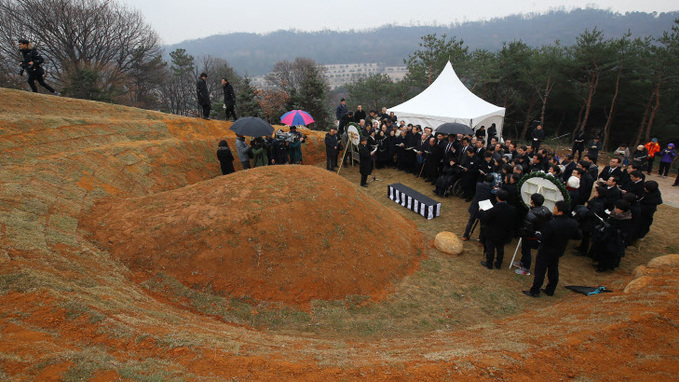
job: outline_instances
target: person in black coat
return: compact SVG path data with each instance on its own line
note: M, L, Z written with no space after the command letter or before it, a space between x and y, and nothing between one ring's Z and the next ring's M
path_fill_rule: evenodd
M579 162L577 169L581 173L580 180L579 195L579 199L576 204L584 205L590 197L595 180L587 170L587 169L592 163L588 161L583 160Z
M621 259L625 253L625 243L632 234L631 231L633 229L631 212L627 201L623 200L618 200L610 215L602 229L597 231L598 234L595 237L593 251L596 255L594 260L598 263L597 272L602 272L615 269L619 264Z
M591 159L594 164L596 164L598 159L599 153L602 148L602 144L599 139L599 137L595 136L592 141L588 144L587 156Z
M532 258L531 249L538 249L539 243L535 235L536 231L541 231L543 228L552 217L552 212L547 207L543 206L545 198L542 194L535 193L531 195L531 207L523 221L519 232L522 238L521 252L522 256L518 265L524 275L530 275L530 270L532 262Z
M536 236L541 243L536 258L534 282L530 290L522 292L530 297L539 297L546 273L549 281L543 292L549 296L553 296L558 283L559 275L558 267L560 258L564 253L569 240L579 240L582 236L575 220L570 217L570 211L568 203L564 201L557 201L553 210L554 219L547 223L541 232L536 232Z
M436 138L431 137L429 140L428 146L425 150L425 156L423 172L423 176L427 182L433 183L434 185L438 177L439 166L443 158L444 154L444 148L437 144Z
M462 179L464 192L464 197L467 202L471 201L474 194L474 187L478 177L479 158L475 154L475 149L470 146L467 150L466 156L464 156L461 162L461 166L463 167Z
M584 149L586 138L586 136L584 130L579 130L579 132L575 133L574 144L573 142L572 153L573 157L575 157L577 151L577 157L576 161L579 161L581 159Z
M565 182L569 179L572 174L573 170L577 167L577 163L573 159L573 154L569 154L564 157L564 158L561 163L564 167L564 168L562 172L562 178Z
M325 136L326 158L326 169L329 171L334 171L337 166L337 159L339 151L339 139L337 135L337 130L335 127L331 127L329 131Z
M202 118L209 119L211 108L211 106L209 94L206 81L207 75L206 73L201 73L200 77L196 82L197 97L198 103L202 109Z
M367 137L362 136L358 147L359 149L360 170L361 178L360 185L363 187L367 187L367 177L371 174L372 170L372 158L373 154L369 149L367 145Z
M357 109L354 113L354 122L359 123L361 119L362 120L365 120L366 118L366 112L363 110L361 105L359 105L358 104Z
M483 200L489 200L495 205L496 198L492 193L492 184L494 177L490 174L485 176L482 182L476 183L476 193L468 209L470 215L462 238L463 241L468 241L470 238L471 230L475 221L477 220L479 212L479 202Z
M235 172L234 166L233 165L234 157L230 149L226 140L221 140L219 143L217 153L217 157L220 163L221 169L223 175L229 174Z
M38 92L37 86L35 84L35 80L43 87L51 93L55 95L60 95L52 87L45 83L43 76L44 76L45 72L41 65L44 63L44 58L38 53L36 48L27 39L19 39L19 48L22 55L22 61L18 64L21 68L20 74L22 75L25 71L28 76L28 81L27 81L33 92Z
M497 136L497 128L495 123L492 123L490 127L487 130L487 141L491 142L490 141Z
M544 138L545 134L544 130L542 125L538 125L533 131L531 135L532 143L531 141L531 146L533 150L533 152L536 152L539 148Z
M578 252L576 252L576 256L586 256L593 257L592 253L590 250L590 241L595 227L606 215L604 211L608 192L604 186L597 186L594 190L592 198L587 202L587 206L583 213L579 215L579 227L582 233L582 240L579 246L575 248Z
M634 170L629 173L629 180L622 188L625 192L625 194L630 193L635 195L637 200L643 196L645 192L644 187L644 173L640 170Z
M501 189L496 193L497 203L488 211L479 210L479 218L482 224L482 229L485 241L484 245L486 256L486 261L481 261L481 265L489 269L493 269L493 264L496 269L500 269L502 265L504 254L504 246L511 241L515 230L515 226L506 222L515 221L517 212L515 207L507 203L508 193Z
M455 158L450 158L447 162L442 171L442 174L438 178L435 184L436 186L433 192L440 196L446 196L446 192L450 186L454 184L454 182L458 180L462 171Z
M238 117L235 111L236 103L236 97L232 86L225 77L221 81L222 85L224 94L224 103L225 107L226 119L229 120L230 116L233 116L233 120L236 121Z
M645 193L638 201L641 208L641 213L639 221L639 225L638 238L644 238L647 233L648 233L653 222L654 215L657 210L657 206L663 203L661 192L660 192L658 183L655 181L649 181L645 183Z

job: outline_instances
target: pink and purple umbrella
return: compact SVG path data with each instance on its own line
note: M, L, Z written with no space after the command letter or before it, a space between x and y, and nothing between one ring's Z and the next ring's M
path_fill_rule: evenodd
M294 126L307 125L314 122L314 120L309 113L301 110L293 110L286 113L281 117L281 123L290 126Z

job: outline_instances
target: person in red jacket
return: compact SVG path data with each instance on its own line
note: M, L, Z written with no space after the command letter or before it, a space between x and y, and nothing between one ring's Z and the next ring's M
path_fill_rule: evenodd
M651 175L653 164L655 158L655 154L659 152L661 149L657 138L653 138L650 143L649 141L645 146L648 152L648 160L647 175Z

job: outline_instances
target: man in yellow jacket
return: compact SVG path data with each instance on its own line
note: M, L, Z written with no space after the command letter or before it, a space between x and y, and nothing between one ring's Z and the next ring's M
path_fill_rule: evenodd
M651 140L652 141L645 144L645 148L647 149L648 153L648 161L647 174L651 176L653 164L655 156L656 153L660 152L661 148L656 137Z

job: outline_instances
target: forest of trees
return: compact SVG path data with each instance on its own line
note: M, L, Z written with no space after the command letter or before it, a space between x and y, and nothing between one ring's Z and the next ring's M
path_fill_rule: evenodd
M25 79L18 76L18 38L28 38L34 41L47 60L48 79L66 96L117 103L185 115L197 115L195 82L200 72L206 72L213 105L213 117L223 119L221 77L229 78L237 94L239 115L262 117L275 124L287 110L302 109L311 113L318 122L311 128L326 129L334 123L333 111L341 96L346 96L350 110L360 104L372 109L394 106L416 95L434 80L449 59L462 81L476 94L488 101L506 108L505 136L523 139L535 121L543 123L549 136L555 137L583 129L590 135L600 134L608 149L623 142L633 145L648 140L654 135L679 139L677 126L679 55L679 25L678 21L659 37L633 37L630 33L607 39L602 29L589 27L579 33L572 44L564 45L557 41L535 48L521 40L506 41L498 50L472 49L462 39L434 33L424 35L402 59L409 72L402 81L393 81L384 74L359 77L342 89L330 90L321 66L311 57L278 60L266 78L268 87L257 89L248 76L237 72L227 59L208 55L194 56L181 48L173 49L166 60L157 36L141 15L112 1L96 0L0 0L0 86L27 89Z
M453 37L430 35L423 36L418 48L404 60L409 71L404 81L393 82L383 74L363 77L346 86L345 93L352 104L363 104L371 107L396 105L416 95L433 81L449 59L461 80L476 94L487 101L506 108L504 135L524 140L534 121L538 121L546 127L548 135L558 136L584 129L589 136L600 135L607 149L622 143L635 145L649 140L653 134L662 134L667 138L678 138L677 120L679 95L679 21L659 38L631 38L628 34L618 38L605 39L603 32L597 29L585 30L577 36L576 43L570 46L563 46L558 42L533 49L521 41L508 42L497 52L480 49L470 51L464 42Z

